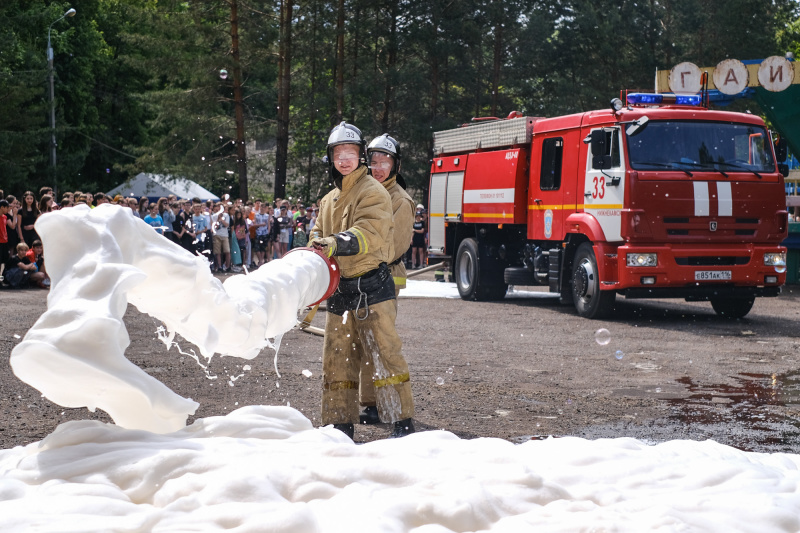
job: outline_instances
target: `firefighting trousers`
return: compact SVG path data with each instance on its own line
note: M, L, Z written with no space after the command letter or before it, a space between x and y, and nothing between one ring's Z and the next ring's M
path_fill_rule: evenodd
M327 312L324 343L323 367L322 423L326 425L340 423L359 423L359 376L362 360L367 359L372 367L370 377L374 387L378 413L382 422L389 423L414 417L414 410L408 366L401 352L401 342L395 328L396 306L394 299L370 305L370 312L365 320L357 320L350 312L346 318Z
M361 363L359 385L359 402L360 406L376 406L377 402L376 398L375 389L372 378L373 374L374 365L368 357L363 357ZM395 316L399 307L397 304L400 290L395 284L395 299L391 301L395 304Z

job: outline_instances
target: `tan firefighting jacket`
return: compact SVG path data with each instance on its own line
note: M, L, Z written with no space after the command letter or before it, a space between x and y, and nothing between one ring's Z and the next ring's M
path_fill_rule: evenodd
M341 275L348 278L358 277L376 268L382 263L390 263L394 258L392 204L391 197L383 186L367 174L367 166L361 166L350 174L344 177L341 190L337 188L331 191L320 201L319 212L315 225L310 234L310 238L331 236L347 231L355 235L358 241L358 254L349 256L337 256Z
M391 196L394 225L393 243L394 251L392 259L392 263L400 259L398 263L390 265L390 270L393 277L396 289L402 289L406 287L406 268L402 257L407 251L411 244L413 233L414 216L415 208L413 200L397 182L397 175L395 174L383 182L383 186Z

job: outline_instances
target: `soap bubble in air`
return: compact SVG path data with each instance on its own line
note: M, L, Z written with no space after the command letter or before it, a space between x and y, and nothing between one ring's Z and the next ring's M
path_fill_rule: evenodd
M624 354L621 350L617 350L614 355L617 360L622 360L624 356Z
M606 345L610 342L611 338L610 332L605 328L599 328L595 333L595 338L596 342L600 345Z
M786 264L785 260L779 260L774 264L774 268L776 273L784 273L786 270Z
M443 385L445 381L442 377L437 377L436 382L437 385Z

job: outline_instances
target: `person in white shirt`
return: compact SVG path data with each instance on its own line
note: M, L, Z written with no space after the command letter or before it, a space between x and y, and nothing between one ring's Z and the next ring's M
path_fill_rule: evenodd
M220 206L219 210L215 213L211 215L212 219L212 227L214 231L214 235L212 239L212 249L215 259L216 266L219 271L225 272L230 271L231 265L231 252L229 238L230 217L226 212L223 206Z

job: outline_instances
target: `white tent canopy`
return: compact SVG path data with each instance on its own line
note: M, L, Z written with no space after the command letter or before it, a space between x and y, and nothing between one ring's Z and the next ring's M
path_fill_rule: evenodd
M107 194L113 197L118 194L128 197L133 196L137 198L145 196L153 200L173 194L179 198L186 199L197 197L204 201L209 200L219 201L219 197L189 179L184 178L146 173L141 173L108 192Z

